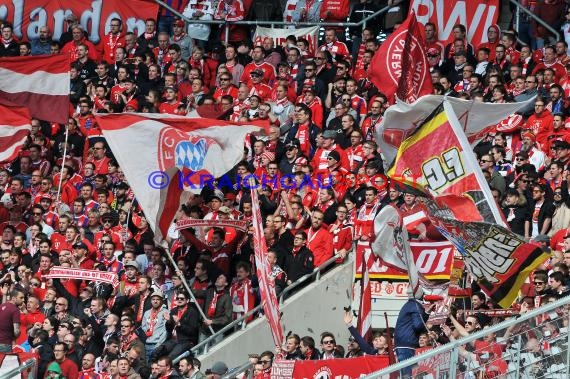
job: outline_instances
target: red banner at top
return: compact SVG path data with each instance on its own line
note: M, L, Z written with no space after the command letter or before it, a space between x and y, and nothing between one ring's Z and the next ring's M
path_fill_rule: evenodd
M89 39L96 44L100 42L103 36L109 32L111 19L118 18L123 21L123 32L131 31L138 35L145 31L145 18L157 18L158 6L155 2L148 0L135 0L123 1L103 0L99 1L79 0L68 1L56 0L22 0L14 1L0 0L0 15L2 19L12 23L14 27L14 34L18 39L25 40L39 38L39 28L47 25L52 32L53 38L56 42L67 28L66 16L70 14L76 15L80 23L89 32Z
M453 31L453 25L460 24L466 26L468 41L476 47L483 42L487 42L487 36L486 32L489 27L497 22L499 11L499 0L472 1L458 0L413 0L409 11L414 11L418 22L425 25L426 23L431 22L435 24L439 40L445 44L452 42L454 38Z

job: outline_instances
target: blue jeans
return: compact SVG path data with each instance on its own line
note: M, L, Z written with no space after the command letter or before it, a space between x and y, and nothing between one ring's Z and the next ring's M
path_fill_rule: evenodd
M415 356L415 349L411 348L395 348L396 355L398 362L405 361L403 360L409 359ZM407 368L401 370L401 374L403 377L410 376L411 376L412 372L412 367L405 367Z
M10 344L0 344L0 353L10 353L14 350L12 350L12 345Z

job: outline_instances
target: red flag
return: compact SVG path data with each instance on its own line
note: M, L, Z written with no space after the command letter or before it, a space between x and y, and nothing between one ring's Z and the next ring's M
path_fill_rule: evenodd
M425 36L423 26L417 22L415 13L410 12L410 14L400 27L393 32L382 45L375 54L368 70L369 77L373 84L393 102L395 96L410 104L423 95L433 94L433 90L425 48Z
M0 162L7 162L16 158L25 142L31 130L30 117L28 110L22 107L15 107L0 105Z
M70 81L69 73L70 57L64 53L60 55L17 57L0 58L0 97L15 104L27 107L30 111L31 115L39 119L63 124L67 122L69 114L69 103Z
M282 346L283 340L283 333L280 321L279 305L275 290L275 284L270 275L272 269L267 260L267 248L262 228L263 222L260 211L257 189L252 184L251 191L254 233L255 259L261 299L263 306L265 315L269 324L272 334L275 346Z
M371 324L371 304L372 300L371 285L369 277L369 271L373 266L375 258L371 253L370 249L365 249L363 253L362 266L361 292L360 297L360 303L357 327L361 336L367 341L371 340L372 329Z

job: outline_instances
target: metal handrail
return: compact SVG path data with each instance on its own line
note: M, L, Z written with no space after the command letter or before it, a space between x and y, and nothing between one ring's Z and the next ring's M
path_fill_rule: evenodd
M229 372L221 377L221 379L230 379L234 378L238 375L247 370L249 370L247 376L243 376L242 379L251 379L253 376L253 363L252 363L248 361L247 362L233 369Z
M245 329L247 323L243 322L245 320L262 309L262 303L257 306L239 318L235 320L201 342L194 346L191 350L184 353L175 359L174 363L178 362L181 359L189 356L191 352L195 354L203 348L204 348L204 354L207 353L209 343L216 339L220 335L232 329L242 323L242 329ZM284 294L289 293L300 285L314 276L318 281L320 278L320 272L332 265L339 257L338 255L334 255L333 257L314 269L312 273L303 276L283 290L280 296L280 304L283 304L284 300Z
M380 378L403 369L419 363L437 355L451 351L452 354L457 354L458 347L474 341L486 336L491 333L495 333L502 330L519 323L529 320L565 305L570 304L570 295L556 301L532 310L520 316L497 324L481 330L468 336L452 341L444 345L435 348L427 352L403 361L397 363L370 375L364 377L364 379L371 379Z
M251 20L234 21L228 22L224 20L193 20L188 18L167 4L160 0L153 0L158 4L170 11L187 23L194 24L223 24L230 23L233 25L250 25L295 26L321 26L350 27L365 26L367 21L387 12L387 11L403 2L403 0L399 0L393 4L385 7L370 15L357 23L351 22L334 23L330 22L295 22L273 21L249 21Z
M32 369L28 376L29 379L32 379L36 377L37 366L37 362L36 358L31 358L27 360L22 364L23 365L14 368L2 374L3 379L4 378L12 378L15 376L20 376L21 373L29 368L33 368Z
M557 41L561 40L560 39L560 33L553 28L547 23L536 15L526 8L516 0L509 0L511 4L515 5L519 11L523 11L525 13L530 17L547 29L550 32L555 35ZM518 29L518 25L517 23L517 27Z

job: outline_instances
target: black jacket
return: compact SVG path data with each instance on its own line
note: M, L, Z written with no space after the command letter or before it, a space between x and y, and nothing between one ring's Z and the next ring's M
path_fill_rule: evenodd
M188 303L188 307L186 311L182 316L178 327L175 323L172 316L177 315L179 307L175 307L170 311L171 319L166 323L166 327L169 332L176 330L176 337L178 342L185 343L191 343L192 345L196 345L198 341L200 322L200 315L194 302Z
M314 256L312 252L304 245L298 252L297 254L293 254L291 250L286 257L285 262L283 268L287 275L288 280L294 282L303 276L312 273L314 266Z
M283 12L281 8L280 0L254 0L252 4L248 15L248 19L252 20L263 21L279 21L283 16Z
M0 57L20 56L19 55L19 44L13 40L13 41L9 43L7 47L5 47L3 43L0 43Z

